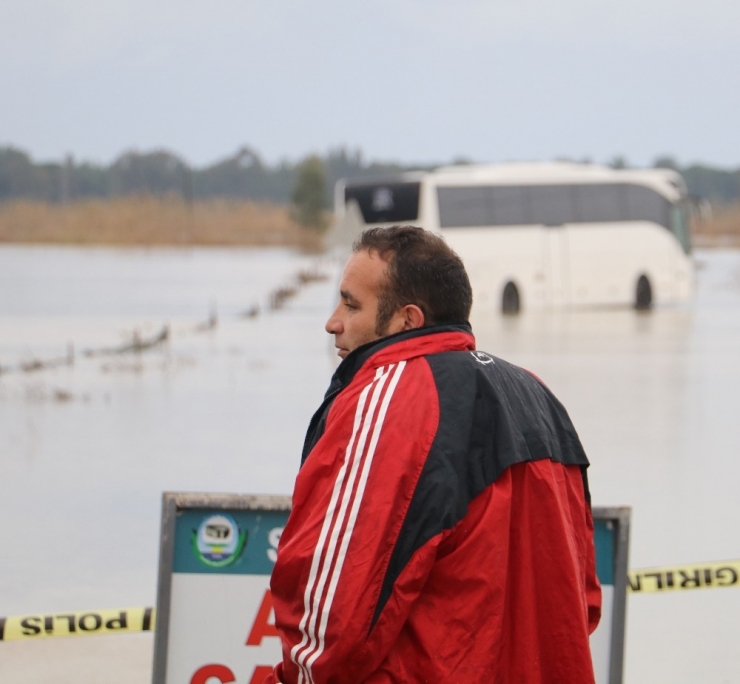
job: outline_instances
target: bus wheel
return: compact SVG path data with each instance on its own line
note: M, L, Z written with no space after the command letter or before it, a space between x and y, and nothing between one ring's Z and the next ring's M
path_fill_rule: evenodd
M517 315L520 311L520 298L518 289L514 283L508 282L503 290L502 303L502 313L506 315Z
M641 275L637 282L635 300L635 309L644 311L650 309L652 305L652 290L649 279L645 275Z

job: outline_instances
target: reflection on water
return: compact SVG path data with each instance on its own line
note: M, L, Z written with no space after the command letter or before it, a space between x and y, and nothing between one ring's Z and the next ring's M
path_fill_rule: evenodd
M112 250L0 247L0 367L38 358L63 358L70 340L76 347L74 364L33 372L0 374L0 510L4 521L0 538L6 561L0 570L0 614L152 604L155 590L160 496L163 489L287 493L291 491L305 426L336 364L322 323L332 303L335 280L307 285L279 311L265 312L268 295L313 260L280 250ZM549 384L571 413L592 461L590 476L595 505L632 505L632 567L740 558L737 449L740 444L740 251L700 252L698 292L693 304L641 314L625 309L546 313L505 319L480 307L472 317L479 347L529 368ZM626 682L736 682L740 660L734 641L740 613L740 590L718 589L667 595L633 596L628 607ZM170 325L170 342L139 355L83 357L82 348L122 345L136 329L142 337L156 333L164 322ZM211 330L197 330L216 305L219 326ZM260 315L246 319L239 314L260 303Z

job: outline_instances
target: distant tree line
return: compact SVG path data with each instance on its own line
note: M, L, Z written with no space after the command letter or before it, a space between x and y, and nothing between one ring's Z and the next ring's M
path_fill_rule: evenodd
M366 162L359 151L349 151L343 148L331 151L324 156L312 156L295 163L284 161L274 165L266 164L254 150L244 147L231 156L204 168L193 168L175 154L163 150L148 152L128 151L109 165L76 162L71 156L61 162L37 163L24 151L11 147L0 147L0 201L25 198L54 202L63 202L79 199L117 197L139 194L162 195L177 194L187 201L214 198L233 198L287 204L296 202L296 190L302 180L310 191L312 179L323 175L325 206L331 206L334 183L340 178L354 178L388 176L419 167L394 163ZM690 193L720 204L735 202L740 199L740 169L725 170L702 165L681 166L668 156L655 160L655 166L675 168L685 177ZM627 165L623 158L616 158L611 165L623 167Z
M387 176L406 170L399 164L365 163L359 151L351 152L341 148L321 157L314 155L296 163L284 161L272 166L264 162L256 152L246 147L239 150L234 155L203 168L193 168L175 154L162 150L150 152L127 151L109 165L78 163L71 157L56 163L35 163L27 153L12 147L0 147L0 201L25 198L54 202L63 202L76 199L116 197L140 194L163 195L178 194L188 201L213 198L231 198L289 204L293 198L300 173L307 166L315 172L317 163L323 168L325 201L331 206L334 183L342 177Z

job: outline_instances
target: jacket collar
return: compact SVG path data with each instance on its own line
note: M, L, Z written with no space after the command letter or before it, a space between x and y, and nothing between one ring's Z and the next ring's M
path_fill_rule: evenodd
M398 361L425 354L458 349L475 349L475 340L469 323L461 324L439 325L404 331L367 343L355 349L343 359L332 377L326 396L333 394L349 384L357 372L369 361L376 367L390 361Z

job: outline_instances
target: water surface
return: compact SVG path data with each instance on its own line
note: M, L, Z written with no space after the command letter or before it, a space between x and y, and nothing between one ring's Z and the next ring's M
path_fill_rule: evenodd
M291 492L306 423L320 400L336 362L323 323L333 303L337 269L329 264L319 264L331 277L325 282L307 285L279 311L266 311L269 294L315 263L315 258L277 249L164 249L132 250L2 246L0 250L0 367L11 370L0 375L0 539L5 559L0 569L0 615L154 604L161 492L170 490L275 493ZM531 314L508 320L481 307L473 315L479 347L530 369L548 383L570 411L592 462L590 474L594 505L632 505L631 567L644 567L740 558L737 449L740 444L740 250L699 251L698 292L692 303L642 314L623 309ZM740 677L740 652L734 644L740 621L740 589L714 589L663 595L637 595L629 599L626 674L627 683L736 682ZM172 335L168 344L139 355L84 357L83 350L115 347L128 341L135 329L142 339L157 333L166 322ZM64 358L70 340L75 346L75 364L23 374L16 368L35 359ZM199 330L214 309L219 323L213 330ZM262 312L254 318L240 316L256 303Z

